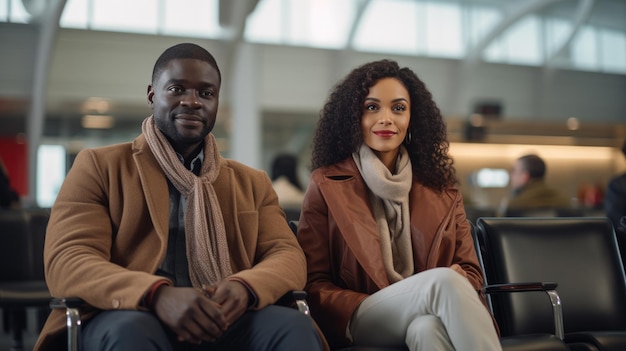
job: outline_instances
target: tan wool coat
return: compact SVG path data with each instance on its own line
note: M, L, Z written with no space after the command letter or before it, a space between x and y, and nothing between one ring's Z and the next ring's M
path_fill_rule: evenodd
M156 281L164 278L154 275L165 255L168 240L169 194L166 177L150 150L144 137L141 135L132 142L80 152L61 189L52 210L46 237L44 258L46 278L51 294L56 297L81 297L90 306L81 312L83 319L87 319L99 310L123 309L138 310L145 294ZM226 279L238 279L251 288L258 299L257 309L273 303L288 291L303 289L306 278L306 265L303 253L287 224L268 176L263 172L230 160L222 160L219 176L213 185L217 194L224 219L233 275ZM65 311L54 310L45 324L34 350L61 350L65 348Z

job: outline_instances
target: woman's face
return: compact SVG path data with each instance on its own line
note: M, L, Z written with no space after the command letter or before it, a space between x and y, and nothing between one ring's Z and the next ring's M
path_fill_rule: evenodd
M361 129L365 144L370 147L382 162L393 172L400 146L405 138L410 123L410 96L405 86L397 78L384 78L374 83L364 101L361 122Z

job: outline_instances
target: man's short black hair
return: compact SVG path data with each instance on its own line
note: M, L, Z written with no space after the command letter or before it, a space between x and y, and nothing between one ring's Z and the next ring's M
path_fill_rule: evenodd
M528 154L530 155L525 155L519 158L525 170L528 172L531 179L543 179L545 175L546 171L546 165L542 158L534 154Z
M212 66L217 70L220 81L221 81L221 73L214 57L205 49L198 45L191 43L182 43L173 46L165 50L158 58L154 66L152 76L152 83L154 84L159 77L165 66L173 59L197 59L206 62Z

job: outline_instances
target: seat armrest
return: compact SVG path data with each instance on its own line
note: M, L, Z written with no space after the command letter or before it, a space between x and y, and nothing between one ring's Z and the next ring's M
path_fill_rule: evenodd
M84 302L81 298L53 298L50 302L50 306L52 309L73 308L78 308L85 303Z
M53 309L66 309L66 315L67 333L68 337L67 341L68 347L68 351L76 351L79 349L79 345L81 322L79 310L80 305L81 307L85 302L79 298L72 297L70 298L53 298L50 302L50 307Z
M502 293L521 292L544 291L548 296L552 305L555 335L562 340L564 339L564 333L562 309L560 298L556 290L558 284L555 282L526 282L522 283L512 283L488 285L483 288L483 291L487 294Z
M558 284L554 282L526 282L522 283L514 283L498 284L488 285L483 288L483 291L488 294L495 293L523 292L536 291L542 291L555 290Z
M287 293L280 298L275 304L279 305L298 308L297 309L306 315L310 316L310 310L308 304L306 300L307 294L305 291L299 290L295 290Z

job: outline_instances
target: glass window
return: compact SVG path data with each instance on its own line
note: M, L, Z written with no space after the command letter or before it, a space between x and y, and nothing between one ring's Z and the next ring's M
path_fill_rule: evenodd
M246 27L245 38L253 42L280 43L286 44L339 49L345 46L350 29L355 18L355 0L319 0L313 1L291 0L265 0L259 2L253 14L249 16Z
M68 0L63 11L62 15L60 19L60 26L63 27L69 28L88 29L88 15L89 11L88 2L84 0Z
M158 4L158 0L135 0L131 1L123 0L93 0L93 17L91 25L91 29L119 31L138 33L150 33L157 34Z
M468 10L468 22L469 32L466 37L468 42L466 44L469 50L470 50L491 32L495 26L499 24L503 17L503 16L499 9L494 7L478 6L471 6ZM503 54L503 47L498 37L488 45L483 54L483 55L487 61L501 61Z
M219 24L218 4L217 0L165 0L164 17L164 24L162 29L163 33L174 35L210 38L217 38L221 36L222 30Z
M283 0L260 0L253 13L248 16L244 36L246 40L253 42L272 43L277 44L282 42L282 33L286 25L283 20L285 16L283 12Z
M483 55L484 59L488 62L501 62L505 61L506 52L505 51L505 45L503 45L503 38L496 38L491 42L485 50Z
M9 0L0 0L0 21L5 22L9 21L8 20L9 4Z
M515 24L505 33L506 39L506 53L507 57L506 61L510 63L521 64L537 65L541 64L542 60L541 40L539 19L536 16L532 15L524 18Z
M505 169L482 168L477 171L473 174L473 181L477 187L482 188L504 188L508 186L509 182L509 172Z
M544 22L545 35L544 36L544 45L546 52L547 56L553 55L558 48L560 48L564 41L567 40L567 37L572 29L571 22L562 19L556 18L547 18Z
M426 25L423 29L427 35L425 52L430 56L435 56L456 58L460 58L464 53L461 32L462 25L461 8L458 4L450 4L434 2L425 3L426 20L425 21Z
M346 44L350 29L355 19L355 4L353 0L319 0L313 1L291 0L288 7L289 11L289 29L285 34L288 43L299 45L306 45L315 47L332 48L343 48Z
M394 0L373 0L364 12L353 43L355 49L366 51L384 52L404 54L414 54L418 52L418 28L416 18L419 14L418 7L416 3L412 1Z
M339 49L351 46L357 50L383 53L454 58L461 58L495 28L505 17L506 2L499 1L423 0L304 0L259 0L253 12L247 17L244 32L245 40L251 42ZM219 21L219 0L67 0L61 19L61 27L206 38L225 38L226 28L221 27ZM572 28L570 18L542 17L532 14L518 21L494 39L482 53L485 61L527 65L541 65L546 57L551 57L567 38ZM582 26L558 63L577 69L622 73L626 72L626 28L609 24L604 28L588 25ZM31 2L20 0L0 0L0 21L27 23L32 17L23 4ZM356 18L356 11L363 2L367 4L360 18ZM352 43L346 42L354 25L356 30Z
M65 147L58 145L42 145L38 148L37 161L37 189L36 200L39 207L47 208L52 206L57 196L59 190L65 178L66 172L66 164L65 160L66 156Z
M9 17L9 22L22 23L29 23L31 16L27 11L24 6L22 0L9 0L11 1L9 9L10 10Z
M601 51L602 68L606 71L620 72L621 73L626 72L626 33L607 29L599 31Z
M514 24L499 37L490 44L485 51L484 57L487 61L496 62L502 62L515 64L538 65L542 64L542 46L540 40L539 19L534 16L528 16Z
M475 45L491 31L502 19L502 14L496 7L476 6L471 6L468 8L469 28L470 28L468 38L470 44Z
M577 68L592 70L596 70L599 68L598 59L598 47L596 37L596 30L589 26L584 26L579 30L577 35L572 42L571 55L572 64Z

